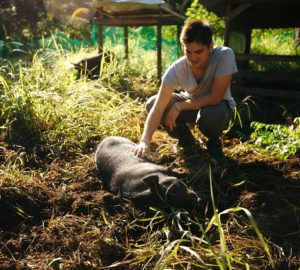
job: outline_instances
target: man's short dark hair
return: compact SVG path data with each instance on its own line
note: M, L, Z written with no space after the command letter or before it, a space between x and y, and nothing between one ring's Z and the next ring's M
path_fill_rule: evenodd
M194 42L209 46L212 42L212 31L208 23L204 21L200 20L194 20L186 23L183 28L181 33L180 38L181 43L190 43Z

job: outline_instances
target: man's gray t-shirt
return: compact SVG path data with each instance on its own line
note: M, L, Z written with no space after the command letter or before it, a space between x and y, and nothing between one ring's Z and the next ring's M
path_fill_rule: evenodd
M203 75L199 83L197 82L192 73L187 62L186 56L182 57L173 63L166 71L162 78L162 82L172 87L177 88L179 87L184 89L187 96L191 99L195 99L203 95L212 91L212 87L214 79L220 77L230 75L237 72L237 68L234 54L231 48L222 46L218 46L213 48L214 49L209 57L207 66ZM235 102L231 95L230 84L223 98L224 99L228 100L231 108L235 107Z

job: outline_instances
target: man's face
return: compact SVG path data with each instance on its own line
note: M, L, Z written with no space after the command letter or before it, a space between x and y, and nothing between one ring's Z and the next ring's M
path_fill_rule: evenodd
M208 46L201 43L191 42L193 43L185 43L184 46L185 56L186 54L188 65L192 68L200 69L205 68L210 54L212 50L213 46L213 43Z

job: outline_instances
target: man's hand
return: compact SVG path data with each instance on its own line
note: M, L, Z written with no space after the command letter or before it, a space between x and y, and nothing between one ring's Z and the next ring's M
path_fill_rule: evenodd
M180 111L178 107L178 103L175 102L171 108L170 109L166 117L166 125L170 130L171 132L176 126L176 120L180 113Z
M148 144L144 142L140 142L140 143L136 145L134 149L132 150L135 156L143 158L145 157L149 157L150 155L150 148L149 144Z

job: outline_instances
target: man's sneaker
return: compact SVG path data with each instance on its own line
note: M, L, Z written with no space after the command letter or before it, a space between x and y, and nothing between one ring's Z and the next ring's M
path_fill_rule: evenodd
M192 136L187 136L189 137L179 138L178 141L177 145L182 148L188 148L193 146L194 144L195 146L196 141L194 137Z
M182 154L185 156L197 156L204 152L196 141L194 137L189 137L187 138L180 138L176 146L177 152Z
M213 171L221 171L224 169L226 162L226 158L224 154L221 140L216 140L218 141L208 141L207 146L207 153L208 153L212 168Z

